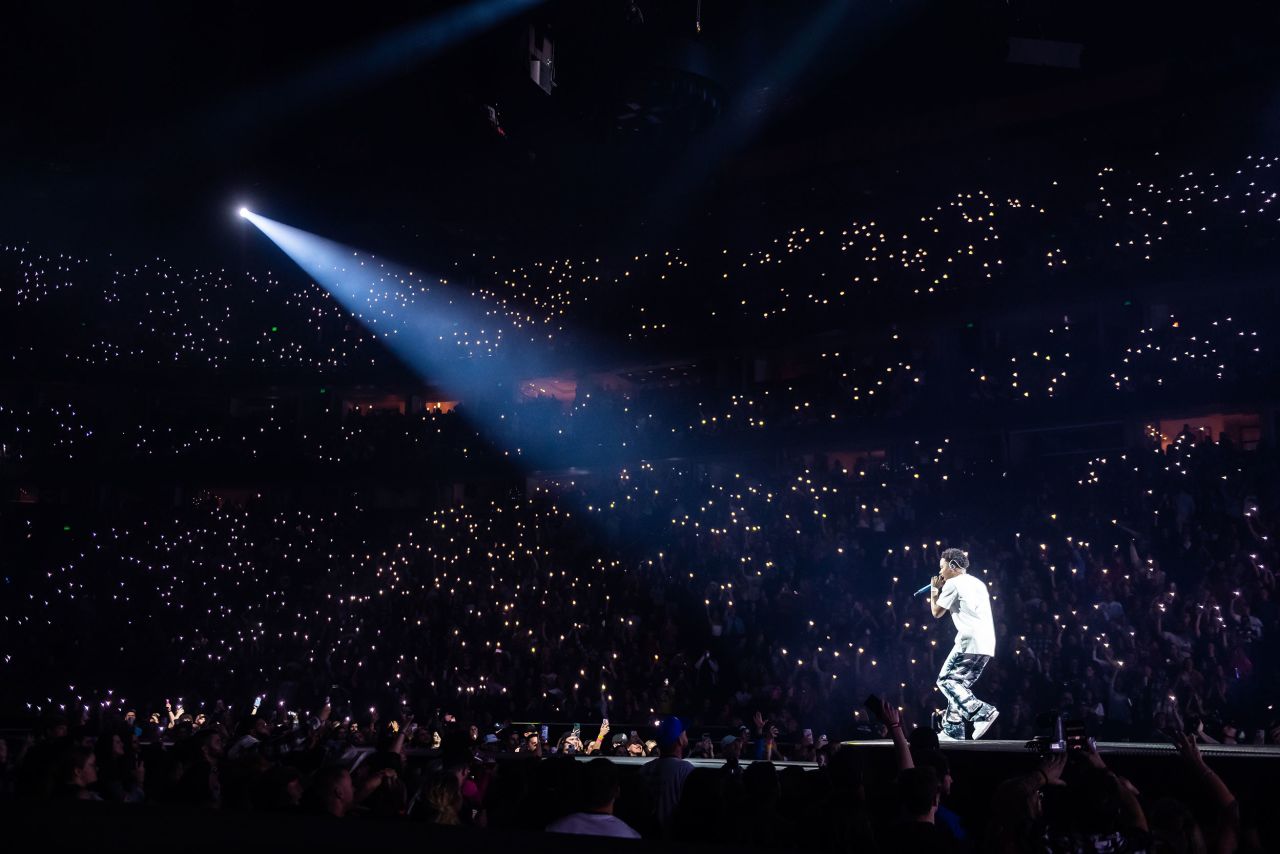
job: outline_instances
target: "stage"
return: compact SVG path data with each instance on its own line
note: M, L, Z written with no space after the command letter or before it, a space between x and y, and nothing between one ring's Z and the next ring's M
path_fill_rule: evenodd
M965 761L983 756L998 757L1001 766L1024 760L1029 769L1037 754L1024 740L993 740L941 742L940 747L954 761ZM1096 742L1097 751L1105 760L1118 757L1145 757L1161 762L1178 760L1172 744L1153 742ZM1280 760L1280 746L1226 745L1202 744L1199 751L1212 764L1215 759L1232 761L1245 760ZM869 759L892 753L893 742L887 739L840 741L840 747L864 751ZM641 766L651 761L652 757L608 757L611 761L621 766ZM699 768L716 768L724 765L724 759L693 759L686 760ZM817 769L818 765L812 762L782 761L773 763L780 768L797 767L808 770ZM749 755L738 760L745 765L755 760ZM593 755L581 755L578 759L588 761L597 757Z
M1028 748L1026 740L941 741L940 746L947 753L1008 754L1032 755L1036 752ZM1166 756L1172 759L1177 757L1173 744L1145 742L1096 742L1097 752L1103 756ZM1280 759L1280 746L1228 745L1202 744L1198 746L1202 755L1208 759L1223 757L1259 759ZM887 739L841 742L841 746L862 749L876 749L891 748L893 743Z

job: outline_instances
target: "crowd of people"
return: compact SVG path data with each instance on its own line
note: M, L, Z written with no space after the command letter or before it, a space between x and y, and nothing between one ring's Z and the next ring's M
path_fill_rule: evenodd
M1265 440L1192 429L1108 441L1104 453L1013 456L990 430L966 429L965 409L1050 401L1067 412L1170 388L1199 404L1228 389L1263 407L1272 373L1264 340L1274 306L1175 313L1151 300L1131 318L1118 308L1046 327L994 323L971 341L955 317L944 335L931 317L775 355L750 384L641 383L627 391L580 382L572 397L451 401L383 412L344 408L333 389L395 367L380 338L322 288L210 271L187 275L160 261L117 273L85 302L87 260L4 247L19 271L0 290L16 299L1 346L13 376L0 399L0 476L20 478L1 512L0 719L32 733L0 740L0 796L404 816L440 823L838 848L975 845L947 804L948 766L930 722L945 702L935 683L953 634L917 593L947 548L961 548L990 593L997 647L980 693L1001 711L986 737L1027 740L1066 719L1102 741L1173 741L1219 810L1204 830L1221 849L1252 845L1231 794L1199 757L1196 744L1280 745L1280 609L1276 575L1280 453ZM601 323L616 339L662 339L716 319L748 336L766 328L819 328L836 306L871 287L893 289L904 305L1035 270L1048 277L1098 261L1100 233L1133 263L1245 222L1269 228L1269 158L1250 158L1237 172L1119 185L1111 169L1098 173L1097 231L1055 231L1050 245L1034 223L1054 207L980 193L959 195L902 231L867 220L842 229L797 229L766 251L639 254L616 265L565 260L500 270L487 258L456 269L481 309L455 321L446 345L458 356L501 359L503 342L547 339L564 349L601 304L633 306ZM1201 832L1179 804L1145 803L1089 748L1068 768L1056 757L1000 787L984 833L998 850L1085 836L1128 851L1164 834ZM183 392L137 392L137 408L83 390L160 368L204 376L257 370L315 384L314 399L273 397L259 406L159 405ZM368 486L386 473L458 472L458 499L475 462L519 466L554 457L565 464L466 500L425 502ZM148 463L179 501L102 501L95 506L55 500L65 481L126 479ZM384 316L455 285L417 276L369 299ZM899 763L890 776L871 774L841 739L891 736ZM246 466L284 466L290 489L227 486ZM720 441L760 434L761 453L724 455ZM65 312L79 332L50 338L46 312ZM899 431L868 446L849 424ZM634 776L601 758L647 759ZM713 284L689 307L690 276ZM726 759L724 769L694 768L685 758ZM71 367L72 383L44 379Z
M894 419L917 424L939 405L984 407L985 417L1047 415L1036 405L1058 405L1047 417L1071 414L1115 395L1156 394L1251 397L1275 378L1257 329L1268 317L1262 306L1247 323L1229 314L1180 320L1171 315L1156 326L1135 325L1089 342L1069 325L1052 328L1043 338L992 340L974 349L971 366L958 365L951 347L929 349L905 344L900 333L813 353L793 377L749 384L749 391L733 391L699 380L623 390L580 381L570 398L533 394L516 400L419 402L406 393L381 406L342 400L342 389L285 389L262 399L210 396L194 404L181 395L139 399L136 391L104 392L101 386L67 387L26 400L0 400L0 463L32 469L120 464L207 466L362 466L370 464L476 466L511 461L570 464L697 453L727 438L746 443L873 431Z
M1236 270L1246 270L1274 238L1275 157L1251 155L1215 169L1184 169L1155 153L1124 167L1104 166L1045 177L1034 186L1000 192L973 190L901 204L898 210L865 213L853 220L797 226L776 237L735 235L722 246L658 249L615 257L570 258L513 264L476 253L439 262L434 273L396 266L369 253L353 252L349 271L368 278L346 301L315 282L293 274L186 268L162 259L88 259L25 244L0 245L0 297L12 310L3 317L10 367L39 371L183 371L188 377L227 373L244 376L369 378L396 366L378 340L404 327L415 307L444 317L438 330L447 353L485 359L520 343L563 347L565 353L677 342L768 343L839 326L859 317L870 302L898 306L897 318L928 313L936 298L957 294L978 298L998 287L1023 297L1030 282L1048 296L1071 276L1069 291L1087 291L1091 281L1135 285L1162 263L1176 272L1201 257L1231 257ZM1051 347L1054 319L1029 350ZM54 338L40 333L48 327L76 332ZM884 379L873 371L851 386Z
M794 750L821 734L846 736L860 723L857 698L870 689L892 697L918 725L940 704L932 680L951 642L913 593L946 544L962 543L992 594L1000 654L986 687L1004 713L992 735L1022 738L1035 734L1037 712L1060 708L1116 739L1150 740L1177 722L1203 724L1206 737L1252 743L1277 741L1275 646L1278 637L1273 541L1275 453L1264 447L1248 450L1189 431L1106 457L1017 471L944 439L884 458L786 467L766 475L712 466L646 463L608 478L585 476L537 485L530 495L420 514L376 505L376 497L356 494L343 507L275 508L267 496L242 506L215 497L140 520L65 524L61 514L10 515L11 555L3 629L9 686L22 687L21 706L36 715L61 707L153 712L162 696L184 696L193 714L263 696L302 714L328 697L354 719L374 708L446 709L490 727L511 720L635 722L679 710L695 725L735 730L762 707ZM55 674L44 665L49 654L68 664Z
M1195 735L1173 734L1178 757L1161 760L1182 784L1147 793L1112 768L1090 740L1077 749L1021 759L1022 770L975 799L956 800L953 785L975 784L951 764L931 729L905 734L900 712L894 706L869 701L868 710L893 744L893 764L869 761L856 747L820 746L814 755L817 769L780 765L731 734L716 745L720 764L696 766L685 757L708 756L712 748L694 745L682 720L670 715L653 722L652 737L641 746L611 732L606 720L591 739L576 726L551 746L540 731L509 727L495 734L445 715L420 728L409 713L364 727L346 727L327 704L305 721L255 711L237 720L226 708L193 721L179 708L166 710L171 740L163 741L131 713L91 730L53 715L12 754L0 740L0 803L112 801L140 811L148 806L303 815L334 821L397 820L435 825L775 849L924 852L1265 851L1274 838L1258 799L1240 799L1201 755ZM649 756L636 767L624 767L609 756Z

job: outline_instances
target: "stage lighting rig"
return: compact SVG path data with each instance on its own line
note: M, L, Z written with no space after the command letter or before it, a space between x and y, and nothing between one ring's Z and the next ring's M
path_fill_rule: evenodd
M529 54L528 58L530 79L549 96L556 84L555 77L555 42L536 25L530 24L528 31Z

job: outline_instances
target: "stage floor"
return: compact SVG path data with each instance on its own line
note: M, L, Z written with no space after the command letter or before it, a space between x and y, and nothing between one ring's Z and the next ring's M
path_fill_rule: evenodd
M943 742L941 746L946 751L958 751L978 753L1031 753L1024 740L978 740L968 741ZM1280 758L1280 746L1224 745L1200 744L1200 752L1207 757L1222 756L1274 759ZM1096 746L1100 754L1147 755L1174 755L1176 752L1172 744L1139 742L1098 742ZM892 741L887 739L841 742L842 746L861 748L884 748L892 746Z
M964 753L976 757L982 754L1011 754L1034 755L1023 740L990 740L943 742L941 747L948 753ZM1171 744L1140 742L1097 742L1098 752L1105 756L1131 756L1172 757L1177 753ZM1280 760L1280 746L1223 745L1201 744L1200 751L1205 757L1230 757L1240 759ZM843 741L840 746L875 751L892 749L891 739ZM651 757L610 757L615 764L626 766L641 766L651 761ZM724 765L723 759L689 759L694 766L715 768ZM796 767L815 770L818 766L814 763L801 762L774 762L779 767ZM745 756L740 762L747 764L754 760ZM578 756L581 761L589 761L593 756Z
M653 757L604 756L615 764L623 766L641 766L653 761ZM703 768L721 768L726 760L716 759L690 758L689 762L696 767ZM780 768L793 766L808 769L818 769L817 763L785 761L773 763ZM576 757L579 761L589 761L599 757L591 755L580 755ZM754 757L745 757L739 761L744 765L749 764L754 761ZM862 742L858 744L869 745L880 744L877 742Z

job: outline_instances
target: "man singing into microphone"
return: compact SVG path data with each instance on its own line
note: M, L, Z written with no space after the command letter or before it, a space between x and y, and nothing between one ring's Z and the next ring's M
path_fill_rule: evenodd
M940 574L931 580L929 603L932 615L937 619L950 612L956 631L955 645L942 666L936 683L947 700L947 708L941 719L940 741L963 740L969 737L965 731L971 727L973 739L981 738L996 719L999 713L995 707L978 699L971 690L995 652L995 634L988 590L983 582L967 573L969 560L965 551L950 547L941 553Z

